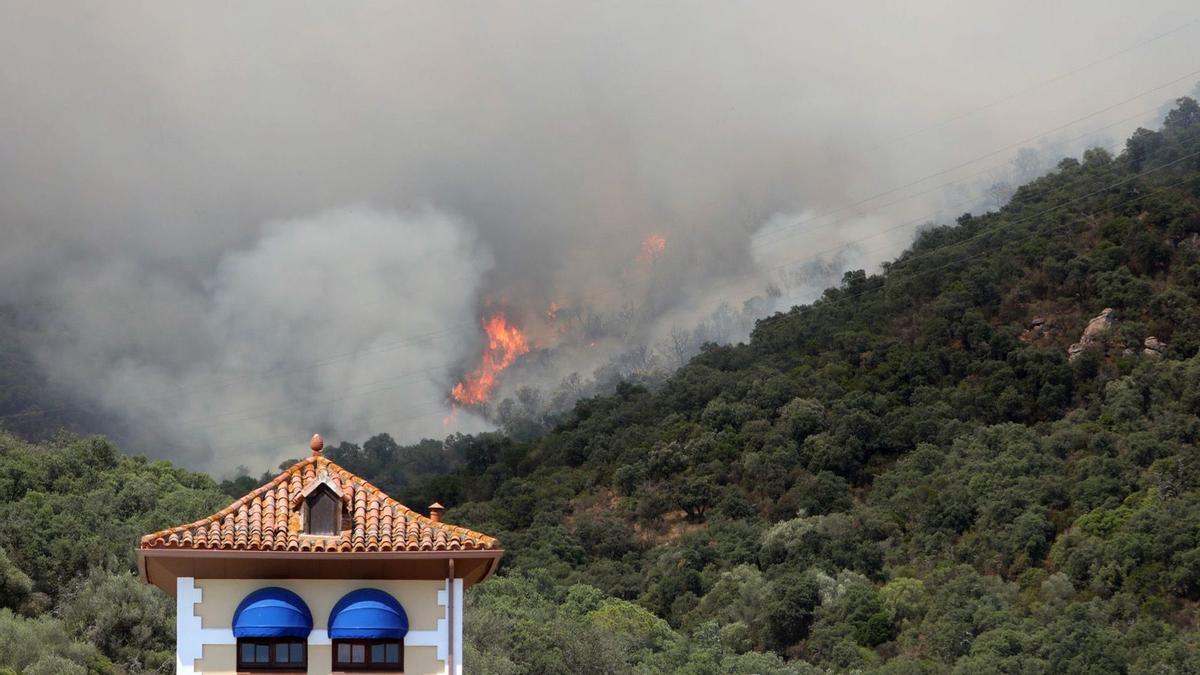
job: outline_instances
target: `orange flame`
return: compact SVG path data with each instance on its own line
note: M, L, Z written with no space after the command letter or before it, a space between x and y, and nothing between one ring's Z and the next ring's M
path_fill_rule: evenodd
M528 340L519 328L509 323L503 313L496 313L483 323L483 327L488 339L488 343L483 352L481 365L455 386L450 393L456 403L464 405L480 405L487 401L497 383L497 376L510 366L517 358L530 350Z
M661 256L665 250L666 244L666 236L655 233L651 233L645 237L642 243L641 252L637 259L642 262L651 262Z

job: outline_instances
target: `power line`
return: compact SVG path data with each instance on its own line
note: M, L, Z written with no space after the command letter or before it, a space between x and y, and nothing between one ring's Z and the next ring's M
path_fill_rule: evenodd
M1136 179L1186 160L1200 156L1200 152L1195 152L1158 167L1073 199L1030 216L1006 223L1010 225L1016 225L1041 216L1075 202L1098 194ZM965 239L938 246L910 257L897 260L890 268L888 272L909 265L914 260L925 258L934 253L944 249L964 245L990 234L995 234L993 229L984 228L980 232ZM1182 179L1156 189L1107 206L1104 210L1109 210L1168 190L1198 178L1193 176ZM884 286L879 286L832 300L819 300L811 305L815 308L833 305L861 297L867 293L883 290ZM923 272L934 272L992 253L986 250L961 259L953 260ZM1079 220L1050 228L1049 232L1056 232L1084 220ZM1102 211L1094 211L1086 215L1089 219L1097 215Z
M197 426L214 420L228 418L235 415L247 415L243 417L234 417L228 421L245 421L295 409L300 406L291 406L286 408L254 411L236 410L190 419L185 424L185 428ZM780 270L799 263L818 259L827 253L838 250L842 250L854 245L908 225L912 225L928 219L923 217L918 219L880 230L869 235L817 253L808 257L787 261L764 271ZM345 395L323 401L319 403L333 403L355 397L348 392L382 383L399 381L411 376L424 374L452 366L454 364L442 364L404 373L397 376L363 384L341 391ZM72 405L38 411L26 411L0 417L1 420L72 409ZM765 270L757 270L726 280L731 281L756 277ZM396 389L398 385L357 394L366 395ZM1080 136L1079 138L1101 131L1108 127L1126 121L1122 120ZM344 357L335 357L315 363L319 365L329 363ZM377 350L360 350L348 354L354 356L365 353L370 353ZM393 344L402 344L423 336L415 336ZM452 329L448 328L436 332L444 333ZM317 403L306 403L306 408ZM1132 178L1136 178L1150 172L1145 172ZM292 373L303 368L294 368ZM443 398L438 404L445 404ZM1159 170L1164 166L1149 171ZM883 208L886 204L875 208ZM950 182L940 187L954 183Z
M1193 158L1200 157L1200 151L1197 151L1084 194L1064 201L1033 214L1016 219L1005 224L1011 227L1037 219L1052 212L1103 193ZM892 266L893 270L941 250L965 245L983 236L995 233L995 228L986 228L971 237L932 248L909 258L899 260ZM1149 197L1195 179L1195 177L1187 177L1143 194L1137 195L1106 206L1103 210L1108 210ZM887 287L882 285L832 300L821 300L813 304L814 309L833 306L863 297L869 293L883 290ZM966 257L949 261L932 269L919 272L935 272L992 253L985 250ZM1097 210L1079 219L1051 228L1051 232L1058 231L1099 214L1102 210ZM418 415L392 419L398 421L406 421L432 416L431 412ZM440 407L445 401L426 403L423 409L428 409L431 404ZM290 442L291 439L281 439L273 442ZM370 416L365 419L373 419L381 416Z
M793 227L813 222L909 187L917 185L933 177L940 176L1027 143L1096 116L1200 73L1198 69L1190 73L1078 118L1042 133L998 149L971 160L876 194L872 196L819 215L793 223ZM413 343L446 335L462 328L475 325L471 324L449 325L427 333L410 336L369 348L356 350L282 370L274 369L258 374L249 374L230 378L211 386L225 388L251 378L267 379L315 368L342 360L391 350ZM935 191L964 181L980 173L962 179L948 182L874 207L868 212L896 204L913 197ZM0 416L0 420L10 419L78 408L72 405L38 411L28 411ZM848 242L832 250L842 249L899 228L904 224L885 229L854 241ZM454 364L444 364L390 378L389 382L409 376L426 373L439 368L447 368ZM799 233L799 232L763 242L751 242L750 249L776 243ZM779 269L807 260L815 259L829 251L825 251L815 257L787 262L774 268ZM1131 118L1130 117L1080 136L1080 138L1121 123ZM214 419L240 413L245 411L230 411L207 418ZM761 274L760 269L742 276L729 279L748 278ZM585 297L593 298L612 293L592 293ZM186 395L187 389L180 389L179 394ZM332 401L343 400L348 397L341 397ZM1176 31L1163 34L1160 38ZM205 417L195 421L205 421Z
M1183 156L1161 165L1114 182L1079 196L1069 199L1037 212L1008 222L1007 225L1014 226L1040 218L1052 212L1155 173L1196 157L1200 157L1200 150ZM927 257L940 250L964 245L994 231L990 229L986 229L966 239L941 245L907 258L900 259L892 266L893 270L911 264L913 260ZM1144 194L1135 196L1107 207L1109 209L1147 197L1174 187L1192 179L1186 178ZM852 296L844 296L837 300L824 302L822 306L826 306L862 296L863 292ZM426 407L433 405L440 407L445 404L445 398L425 403ZM955 262L951 262L934 269L941 269ZM293 407L283 411L297 409ZM419 417L427 417L428 413Z
M1182 31L1200 22L1200 18L1192 18L1166 31L1146 38L1117 51L1108 54L1019 90L1011 92L1001 97L890 140L885 144L889 145L941 127L995 106L1017 98L1025 94L1071 77L1106 62L1113 60ZM450 326L431 333L429 337L441 336L470 325L464 324L460 326ZM260 374L253 374L246 377L272 377L277 375L273 370ZM347 358L361 354L361 350L334 359ZM858 205L852 204L836 210L835 212ZM282 374L294 372L297 369L287 369ZM826 213L814 218L821 218L830 214ZM872 148L877 148L884 144L875 144ZM895 189L902 189L907 186L901 186ZM626 230L637 226L631 225Z
M875 212L887 207L895 205L916 197L946 189L951 186L958 185L993 171L1007 163L993 165L962 178L945 182L918 192L910 193L895 200L879 204L859 212L859 214L863 214ZM1111 128L1145 116L1158 110L1160 106L1156 106L1063 141L1061 143L1073 143ZM769 244L774 244L791 237L793 235L787 235L773 240L768 240L764 242L752 242L751 247L760 247ZM829 227L836 225L838 221L834 221ZM959 202L960 206L969 202ZM889 228L884 232L897 228Z
M994 156L1074 125L1193 76L1200 75L1200 69L1078 118L1047 131L990 152L968 161L889 189L866 198L796 222L792 227L808 224L865 204L880 197L888 195ZM346 359L390 351L417 342L443 336L474 326L473 323L452 324L424 334L406 337L390 342L333 356L317 361L280 370L270 370L262 373L231 377L213 386L224 388L252 378L261 379L272 378L313 369ZM974 176L950 182L874 207L871 211L900 203L905 200L960 183ZM748 247L752 250L781 241L814 228L809 228L790 234L786 234L767 241L752 242ZM617 296L617 291L590 293L583 298L594 300L605 295ZM1099 129L1109 128L1126 121L1122 120Z
M369 415L358 420L363 423L385 418L394 422L404 422L444 415L443 400L432 403L419 404L408 409L411 412L417 410L425 411L418 414L402 416L398 417L390 413L384 414ZM292 437L284 438L272 436L246 439L237 439L241 442L259 445L280 445L293 442L296 438Z
M1023 89L1008 94L955 115L943 119L933 124L891 139L888 144L903 141L968 117L993 107L1013 100L1025 94L1045 87L1083 72L1097 65L1110 61L1179 32L1196 24L1200 19L1193 18L1169 30L1136 43L1128 47L1084 64L1073 69L1035 83Z
M938 177L1004 152L1020 147L1038 139L1119 107L1184 80L1200 76L1200 68L1157 86L1068 122L1042 133L1012 143L965 162L946 168L913 181L897 186L871 196L795 223L791 226L795 228L866 203L878 198L919 184L932 178ZM777 240L784 239L795 235L785 235Z

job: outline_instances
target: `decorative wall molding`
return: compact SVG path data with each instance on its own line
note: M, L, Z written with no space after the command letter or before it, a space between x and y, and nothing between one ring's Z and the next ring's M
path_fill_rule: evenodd
M177 582L177 602L176 617L177 635L176 642L177 646L176 671L177 675L194 675L194 661L202 656L204 637L200 617L195 615L195 605L202 601L202 589L196 588L193 577L178 577Z
M455 675L462 675L462 621L463 579L453 579L454 607L454 653ZM447 664L447 657L449 649L448 611L443 609L441 618L437 620L436 628L437 642L437 659ZM447 608L447 602L451 588L451 580L447 579L442 590L438 591L437 602L440 607ZM448 664L442 670L444 675L450 675Z
M194 577L178 577L177 582L176 625L177 629L176 670L177 675L195 675L195 660L203 657L203 645L235 645L236 641L231 628L203 628L201 617L195 614L196 605L202 601L203 589L196 587ZM437 659L446 664L449 644L447 614L446 610L450 581L446 580L443 588L437 592L437 603L443 610L434 630L411 630L405 635L404 643L406 647L436 647ZM454 579L453 584L455 616L454 657L456 675L462 675L462 613L463 583L461 579ZM331 646L327 630L314 628L309 635L307 642L311 646ZM443 666L443 675L450 675L447 668Z

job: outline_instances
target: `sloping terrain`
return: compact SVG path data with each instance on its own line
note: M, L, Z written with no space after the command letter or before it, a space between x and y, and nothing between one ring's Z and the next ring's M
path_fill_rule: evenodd
M493 438L460 439L461 469L402 490L415 498L452 500L449 517L498 535L510 554L506 572L557 603L581 583L648 608L683 636L717 654L765 650L835 670L1050 672L1191 672L1199 667L1196 602L1200 597L1200 359L1200 107L1185 98L1157 132L1138 130L1118 157L1096 149L1019 189L1005 209L927 231L880 275L852 273L817 302L762 321L747 345L710 348L654 392L626 386L616 396L582 401L556 431L529 445ZM535 664L538 629L518 624L476 643L485 657ZM485 614L497 595L518 591L497 583L475 597Z
M507 552L502 575L468 594L468 665L476 673L1071 672L1187 673L1200 671L1200 452L1200 105L1183 98L1159 131L1138 130L1117 157L1096 149L1021 188L1002 210L928 230L881 274L850 273L818 302L760 321L748 345L711 347L654 390L626 383L612 396L582 400L546 434L527 443L488 433L400 447L385 436L329 450L330 458L414 508L437 500L452 506L445 519L497 536ZM136 534L201 516L255 486L248 477L219 486L206 477L118 455L102 441L62 438L35 446L4 436L0 449L0 605L0 642L0 667L136 669L161 663L170 640L170 610L127 572Z

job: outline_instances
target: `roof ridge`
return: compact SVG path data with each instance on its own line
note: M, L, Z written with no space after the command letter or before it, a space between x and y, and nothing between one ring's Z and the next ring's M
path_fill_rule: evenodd
M297 462L270 480L255 488L245 495L236 499L228 505L208 516L199 519L193 522L162 529L157 532L145 535L140 539L144 543L150 538L162 533L175 532L201 526L206 526L214 520L223 520L224 515L234 513L241 504L248 503L278 483L295 468L306 463L311 463L320 458L319 456L310 456Z
M323 462L345 473L352 478L357 479L366 488L376 493L388 501L414 514L419 518L429 521L431 523L437 523L427 516L397 500L370 482L345 468L323 455L306 458L304 461L315 460Z
M430 518L393 498L378 487L321 454L315 453L289 466L274 477L210 516L143 536L140 541L141 548L202 548L270 550L325 550L330 551L499 549L498 540L487 535ZM339 534L318 537L300 532L303 494L313 481L325 480L327 476L336 481L343 491L342 501L350 516Z

